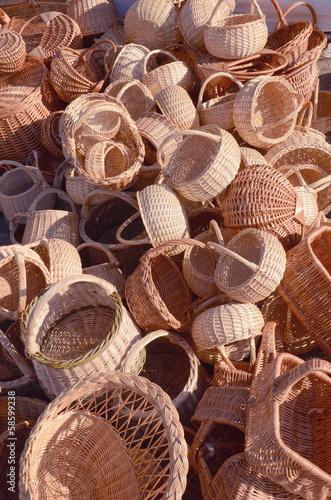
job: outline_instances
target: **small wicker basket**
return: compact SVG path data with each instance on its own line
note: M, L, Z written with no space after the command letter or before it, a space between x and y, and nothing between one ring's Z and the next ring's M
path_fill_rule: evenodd
M160 91L154 96L156 104L164 116L170 121L180 130L197 129L199 126L199 116L191 99L187 91L178 85L167 85L164 89Z
M0 74L14 73L20 69L23 65L25 61L26 55L26 47L23 39L19 34L14 31L6 29L1 29L0 32Z
M77 23L80 28L82 35L85 36L104 34L108 29L112 28L117 17L113 2L109 2L106 0L69 0L67 3L67 14Z
M149 89L138 80L117 80L113 82L105 89L104 93L120 100L128 111L132 119L136 122L144 113L150 112L155 105L154 99Z

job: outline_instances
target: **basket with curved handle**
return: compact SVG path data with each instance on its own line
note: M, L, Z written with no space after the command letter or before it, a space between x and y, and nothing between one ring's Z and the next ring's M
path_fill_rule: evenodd
M88 242L84 243L83 243L77 247L77 251L79 252L85 248L94 248L103 252L107 258L110 264L115 266L120 265L118 261L114 256L109 249L106 248L103 244L95 242Z
M23 374L23 377L14 381L6 382L0 382L0 385L2 389L6 388L7 383L9 387L15 385L15 387L28 383L36 379L36 375L34 370L27 360L22 357L18 352L14 345L10 341L0 328L0 343L2 347L6 350L9 355L13 360L15 364L20 370Z
M91 47L86 50L81 56L82 59L87 72L89 71L87 61L87 56L91 57L96 47L100 45L105 45L103 44L108 43L112 46L106 51L102 50L102 52L105 52L104 59L106 62L105 67L108 68L105 75L103 79L93 85L91 89L91 93L97 93L101 92L106 82L109 77L113 67L116 57L117 50L117 46L110 40L99 40ZM113 51L113 55L110 63L109 64L108 57L110 49ZM92 82L95 79L93 78Z
M114 30L116 35L119 39L121 41L125 44L127 43L126 37L123 36L120 32L118 28L118 22L125 19L125 16L121 16L116 19L114 23Z
M154 49L156 50L149 51L147 55L143 58L143 75L147 75L148 74L150 70L148 68L148 63L150 64L157 55L161 55L168 56L174 62L178 62L179 60L174 55L167 51L162 49Z
M98 205L114 198L119 198L128 203L132 206L138 211L138 205L136 201L132 196L127 193L119 191L108 191L104 189L97 189L87 195L82 206L81 213L81 218L86 219L90 216L91 212L91 207Z
M318 29L318 23L316 13L314 9L311 4L308 3L303 1L299 1L294 3L288 7L284 11L280 19L277 23L275 27L275 30L279 29L281 25L287 25L286 17L288 13L289 13L295 8L302 6L304 6L308 8L312 16L313 24L314 29ZM276 8L277 12L278 14L278 8L277 10ZM274 3L274 1L271 2Z
M213 242L208 242L208 246L220 254L224 253L228 255L239 262L243 264L251 270L251 271L256 272L260 269L258 265L251 262L246 259L233 251L225 247Z
M207 86L209 84L213 81L219 79L218 84L222 79L222 77L231 79L239 88L239 89L243 87L243 84L234 76L229 73L223 72L217 72L208 77L203 83L200 89L199 95L198 97L197 108L199 108L202 106L204 93Z
M293 110L290 114L274 123L265 125L258 127L254 128L257 133L260 133L264 131L267 131L280 125L282 125L295 117L301 109L303 104L304 104L304 96L300 94L296 93L294 95L298 97L298 101L297 108Z
M31 205L27 213L32 212L39 210L37 209L39 203L45 195L55 194L61 199L69 204L71 208L71 211L76 215L77 211L74 203L68 195L63 191L61 189L51 188L51 189L41 192L34 201Z
M7 13L0 8L0 23L4 25L9 25L11 19Z

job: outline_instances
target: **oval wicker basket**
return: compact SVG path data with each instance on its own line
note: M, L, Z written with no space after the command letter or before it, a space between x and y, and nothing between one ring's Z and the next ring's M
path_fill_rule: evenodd
M126 45L122 48L117 56L112 69L110 76L110 81L114 82L118 80L131 80L135 79L140 80L142 79L145 73L144 66L144 57L149 53L149 49L141 45L131 43Z
M187 91L178 85L168 85L154 96L156 104L164 116L170 121L180 130L197 129L199 126L199 117L192 100Z
M150 112L155 105L154 99L148 88L138 80L128 80L125 79L121 80L117 80L113 82L105 89L104 93L120 100L128 111L132 119L136 121L145 113Z
M41 127L41 140L45 148L53 155L60 158L63 158L62 144L59 132L59 121L64 111L58 111L50 114L47 118L43 120Z
M20 34L8 29L3 29L3 27L0 31L0 74L14 73L20 69L23 65L25 61L26 55L26 47L24 41L20 35Z
M67 14L77 23L80 28L82 35L85 36L103 34L109 29L112 28L117 17L113 2L107 2L107 0L69 0L67 3Z

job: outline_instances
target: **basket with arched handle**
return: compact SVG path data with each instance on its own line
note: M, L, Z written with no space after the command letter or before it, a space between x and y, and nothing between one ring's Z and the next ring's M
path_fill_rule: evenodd
M114 63L110 76L110 81L114 82L122 79L131 80L135 79L140 80L142 79L145 73L144 66L144 57L149 53L149 49L142 45L130 43L125 45L120 51Z
M199 127L199 115L188 92L179 85L168 85L161 90L154 96L156 104L164 116L176 126L179 130L196 129Z
M117 17L117 15L113 3L105 0L69 0L67 3L67 14L79 25L82 35L86 36L102 34L112 27Z
M145 113L149 112L154 108L155 104L154 98L148 88L138 80L135 79L131 80L124 79L122 80L115 80L105 89L104 93L115 97L121 101L128 111L132 119L136 121Z

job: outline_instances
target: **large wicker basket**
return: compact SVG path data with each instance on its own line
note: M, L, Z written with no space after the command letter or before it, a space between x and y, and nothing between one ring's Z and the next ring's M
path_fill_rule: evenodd
M83 36L102 34L112 27L117 17L113 2L109 2L106 0L69 0L67 3L67 15L74 19L79 26Z

